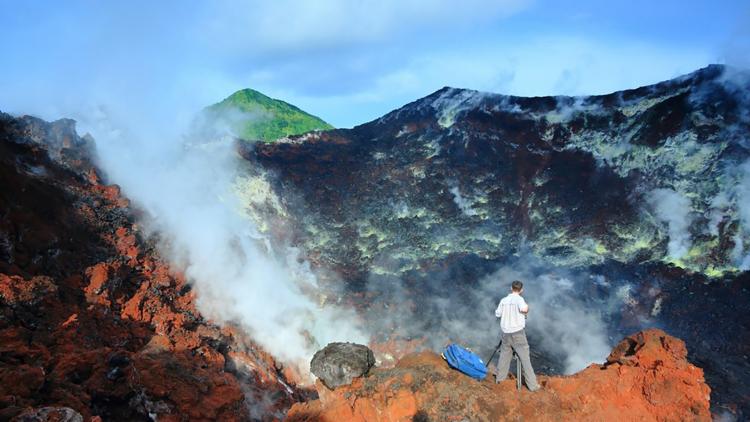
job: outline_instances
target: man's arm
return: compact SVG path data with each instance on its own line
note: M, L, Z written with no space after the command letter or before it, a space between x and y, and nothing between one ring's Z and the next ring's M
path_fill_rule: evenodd
M502 314L501 303L499 303L496 309L495 314L495 315L497 318L501 318L502 316Z
M529 311L529 306L522 297L521 299L522 303L519 306L519 312L526 315Z

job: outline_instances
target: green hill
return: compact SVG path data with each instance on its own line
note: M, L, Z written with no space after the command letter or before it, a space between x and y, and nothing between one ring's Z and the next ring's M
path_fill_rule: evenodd
M295 106L280 100L274 99L252 89L244 89L234 93L222 101L206 108L206 112L209 118L219 118L229 123L238 136L244 139L251 140L272 141L287 136L296 135L315 130L323 130L334 129L331 125L319 118L303 111Z

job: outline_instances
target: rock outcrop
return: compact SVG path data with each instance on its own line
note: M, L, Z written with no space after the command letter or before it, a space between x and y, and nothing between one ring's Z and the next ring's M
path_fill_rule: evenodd
M517 391L512 379L496 385L490 376L484 381L478 382L448 367L439 355L429 352L407 355L392 369L372 369L367 377L357 379L349 386L343 386L333 391L318 383L319 400L293 405L289 415L289 421L426 421L469 420L495 421L506 420L601 420L710 421L709 402L710 389L705 383L702 370L688 363L685 343L655 328L629 336L617 345L603 365L593 365L574 375L565 377L538 377L543 387L539 392Z
M311 361L310 366L311 372L316 376L329 388L334 389L340 386L351 384L353 379L366 375L370 369L374 366L375 362L374 352L366 346L352 343L330 343L314 355Z
M218 327L202 317L195 307L195 296L185 278L166 263L155 250L153 241L142 234L136 222L138 210L131 207L116 185L105 185L92 163L91 142L77 137L71 120L48 123L30 117L14 118L0 113L0 421L60 420L109 421L248 420L252 412L262 420L281 419L289 406L304 394L281 374L285 370L241 331L228 327Z
M739 270L732 236L750 236L741 230L741 201L733 196L746 173L739 167L750 158L750 72L738 72L722 66L711 66L682 77L649 86L604 95L575 97L520 97L446 87L367 123L348 129L311 133L269 144L244 145L244 156L280 173L284 198L300 196L305 200L291 210L309 236L301 239L306 249L336 263L351 277L367 275L368 270L400 277L426 261L445 259L451 255L472 254L488 259L501 258L526 246L549 262L564 266L596 265L609 260L624 262L652 260L671 263L712 276ZM669 233L663 217L651 204L664 197L678 197L685 210L697 214L695 229L686 234L690 239L690 252L677 256L668 249Z

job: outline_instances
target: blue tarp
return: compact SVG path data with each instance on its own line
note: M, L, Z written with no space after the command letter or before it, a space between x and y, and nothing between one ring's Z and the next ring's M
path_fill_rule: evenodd
M469 376L478 380L483 380L486 376L487 372L487 368L479 356L468 350L456 344L451 344L443 351L443 356L447 362L451 367L460 371Z

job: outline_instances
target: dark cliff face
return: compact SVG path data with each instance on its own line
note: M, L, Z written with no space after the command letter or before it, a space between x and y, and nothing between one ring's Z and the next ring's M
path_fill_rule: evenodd
M747 389L739 380L750 376L746 359L750 337L748 280L746 276L750 223L743 210L750 203L748 161L750 157L750 78L747 73L711 65L692 74L651 86L601 96L524 98L445 88L367 124L350 129L308 134L273 143L242 147L241 155L271 171L276 195L283 200L295 233L294 242L305 249L316 265L337 271L350 289L373 304L380 295L378 286L396 282L412 302L412 315L423 323L405 337L418 336L420 330L445 325L446 320L483 312L469 299L479 280L503 266L523 266L533 258L536 274L560 270L572 275L587 307L601 313L612 338L646 326L660 326L686 339L693 360L704 364L716 406L734 402L747 412ZM431 308L435 296L469 312L437 315L441 309ZM554 350L536 358L540 365L554 372Z
M744 249L738 186L742 181L739 167L748 157L750 123L747 74L735 75L716 65L675 80L652 86L596 97L514 97L447 88L357 128L307 135L271 145L258 145L253 155L262 164L279 172L285 188L300 193L316 217L304 226L311 240L307 248L333 256L346 256L351 270L372 271L384 250L390 255L402 249L404 258L396 270L404 272L417 260L441 258L454 254L471 253L492 258L505 256L527 246L539 255L560 265L575 266L601 263L608 259L627 263L657 260L714 276L740 268ZM691 241L685 254L668 253L669 227L649 203L651 191L667 189L689 200L691 226L686 228ZM329 233L329 244L312 235L316 229ZM724 204L715 198L725 196Z
M106 420L246 420L255 413L260 420L283 416L285 409L302 396L294 387L288 387L274 360L241 332L231 327L220 328L206 321L196 309L191 288L180 274L174 274L154 249L153 241L142 237L136 222L137 212L120 194L118 186L103 184L92 160L92 141L77 137L73 121L65 120L49 123L30 117L15 118L0 113L0 421L10 420L30 408L67 407L87 420L97 415Z

